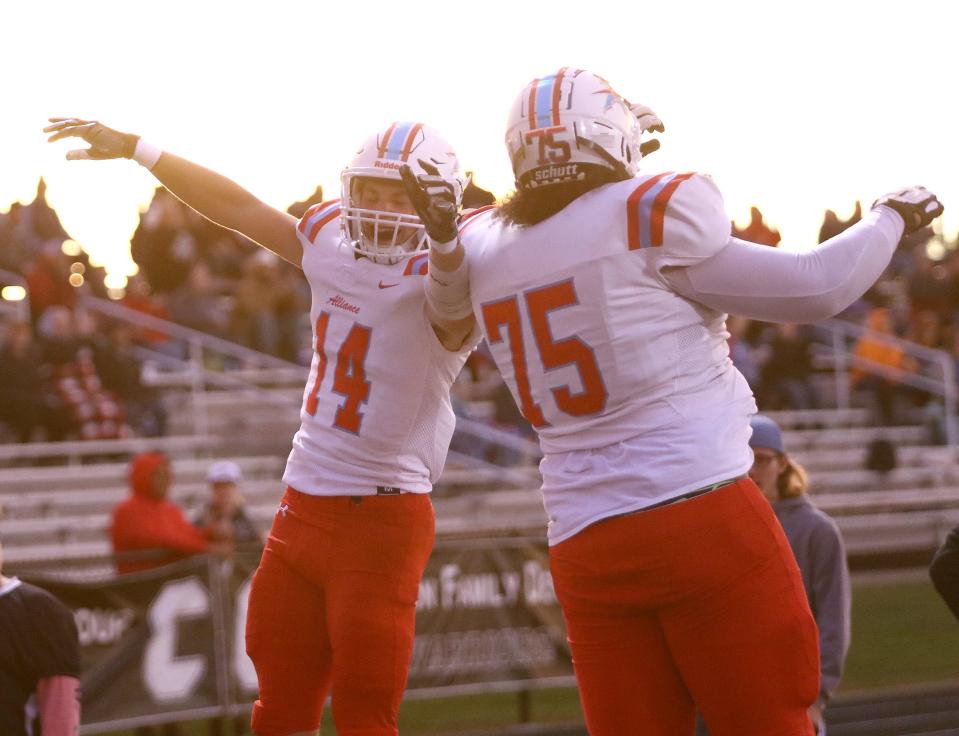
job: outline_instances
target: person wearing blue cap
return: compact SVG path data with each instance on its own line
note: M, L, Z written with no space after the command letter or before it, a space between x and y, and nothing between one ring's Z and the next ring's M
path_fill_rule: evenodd
M748 474L770 503L785 532L798 564L810 606L819 631L820 667L820 687L818 700L810 707L809 714L820 736L825 734L823 711L830 696L839 683L850 640L851 587L844 545L838 527L832 519L813 504L808 495L808 478L804 469L786 453L779 425L766 415L754 415L750 422L752 433L749 443L753 451L753 464Z

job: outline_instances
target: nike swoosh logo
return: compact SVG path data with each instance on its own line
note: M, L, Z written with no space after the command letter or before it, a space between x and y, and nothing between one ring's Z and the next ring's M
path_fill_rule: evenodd
M384 289L393 287L399 285L399 283L393 283L387 284L382 281L380 281L378 285L380 289Z

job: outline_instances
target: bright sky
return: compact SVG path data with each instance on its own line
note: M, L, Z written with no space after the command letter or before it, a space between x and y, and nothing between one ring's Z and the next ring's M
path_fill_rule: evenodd
M526 81L565 66L583 67L606 77L620 93L654 107L667 125L662 149L644 162L644 171L693 170L711 174L724 194L729 215L745 223L751 204L758 204L791 249L814 245L824 208L848 216L857 197L867 204L890 190L920 182L937 193L946 205L945 232L951 239L959 228L959 61L955 44L959 4L948 0L911 4L898 0L668 2L533 2L526 0L371 2L172 0L150 3L109 0L90 3L16 0L4 4L0 68L4 69L0 212L16 200L30 201L40 175L49 183L48 198L67 228L92 256L118 275L132 272L128 243L141 209L153 194L154 178L131 162L66 162L70 141L49 145L40 131L49 115L95 118L224 173L276 207L284 208L322 184L327 195L339 196L339 172L364 137L395 119L420 119L442 130L480 185L500 195L510 191L512 178L502 140L508 107Z

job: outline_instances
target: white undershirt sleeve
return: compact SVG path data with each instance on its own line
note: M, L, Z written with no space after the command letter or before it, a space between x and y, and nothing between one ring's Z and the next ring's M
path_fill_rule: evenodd
M468 272L468 261L465 254L459 266L454 271L442 271L431 262L424 284L426 299L434 314L443 319L452 321L464 319L472 314L472 305L470 296Z
M718 311L769 322L815 322L834 316L849 306L872 286L886 268L903 233L904 224L900 215L886 207L879 207L869 213L858 223L812 250L805 252L789 252L732 238L719 253L692 266L663 269L663 278L681 295Z

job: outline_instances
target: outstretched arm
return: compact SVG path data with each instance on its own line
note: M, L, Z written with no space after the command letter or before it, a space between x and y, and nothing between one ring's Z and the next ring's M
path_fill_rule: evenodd
M942 206L932 194L920 187L880 199L863 220L811 251L798 253L753 244L733 238L719 253L694 265L664 269L663 277L681 295L719 311L759 320L777 322L814 322L828 318L844 310L869 289L886 268L904 231L908 233L927 225L942 212Z
M52 134L50 142L69 137L78 137L90 144L90 148L70 151L67 155L69 160L132 158L148 168L161 183L186 204L213 222L238 232L297 266L301 265L302 247L296 234L296 219L286 213L269 206L228 178L188 160L157 149L136 136L111 129L95 121L87 121L74 118L52 118L44 131Z

